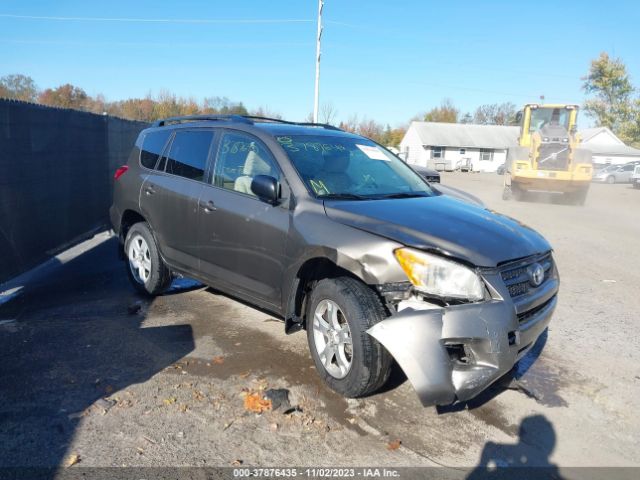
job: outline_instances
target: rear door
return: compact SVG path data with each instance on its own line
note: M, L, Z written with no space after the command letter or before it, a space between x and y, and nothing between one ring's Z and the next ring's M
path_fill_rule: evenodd
M273 206L258 199L250 190L251 180L256 175L270 175L283 184L283 178L276 161L266 146L254 136L241 131L223 130L220 140L211 184L204 187L200 199L199 241L200 245L201 271L216 283L221 283L248 296L259 299L278 308L281 303L281 288L285 262L285 245L289 228L290 214L285 205Z
M149 174L142 187L141 196L141 209L148 220L156 237L161 251L166 261L176 268L188 271L197 270L199 266L197 242L198 226L198 199L204 187L205 171L214 136L212 129L179 129L175 131L171 140L154 171Z
M636 165L631 164L625 165L624 165L621 170L622 171L618 173L618 178L616 179L620 182L625 182L623 183L631 182L631 178Z

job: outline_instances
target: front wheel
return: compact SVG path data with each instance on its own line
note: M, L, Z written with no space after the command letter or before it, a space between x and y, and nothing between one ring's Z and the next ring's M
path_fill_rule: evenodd
M391 371L392 357L383 346L366 332L372 326L382 320L387 316L379 298L369 287L354 278L340 277L333 279L323 279L316 284L311 293L307 304L306 325L309 348L319 375L330 388L348 398L360 397L371 393L380 388L387 380Z
M616 182L615 177L611 175L607 177L606 182L609 184L615 184Z
M156 296L164 292L171 283L171 273L161 257L154 238L147 223L137 223L130 228L127 234L124 247L126 256L128 277L138 291L146 295Z

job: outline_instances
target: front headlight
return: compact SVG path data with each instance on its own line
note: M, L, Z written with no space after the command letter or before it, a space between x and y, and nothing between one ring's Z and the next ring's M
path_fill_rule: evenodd
M397 260L413 285L421 292L439 297L461 299L472 301L477 301L484 298L484 290L483 283L478 275L472 270L465 266L442 258L438 256L407 248L400 248L394 252Z

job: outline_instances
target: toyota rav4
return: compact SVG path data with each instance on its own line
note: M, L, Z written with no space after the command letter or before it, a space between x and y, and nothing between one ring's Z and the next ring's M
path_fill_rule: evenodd
M556 305L559 279L549 243L538 233L513 219L440 192L392 153L370 140L327 125L301 124L279 120L231 116L181 117L158 121L140 134L127 164L116 171L111 219L131 283L143 294L161 295L176 274L188 276L283 318L286 333L306 329L310 352L318 372L329 387L349 398L373 393L387 381L394 358L402 368L424 405L442 405L471 399L512 369L546 328Z

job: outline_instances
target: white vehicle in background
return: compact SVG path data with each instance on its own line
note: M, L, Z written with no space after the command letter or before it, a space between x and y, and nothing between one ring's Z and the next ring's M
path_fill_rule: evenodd
M637 166L636 164L632 177L632 183L634 188L640 189L640 164L638 164Z

